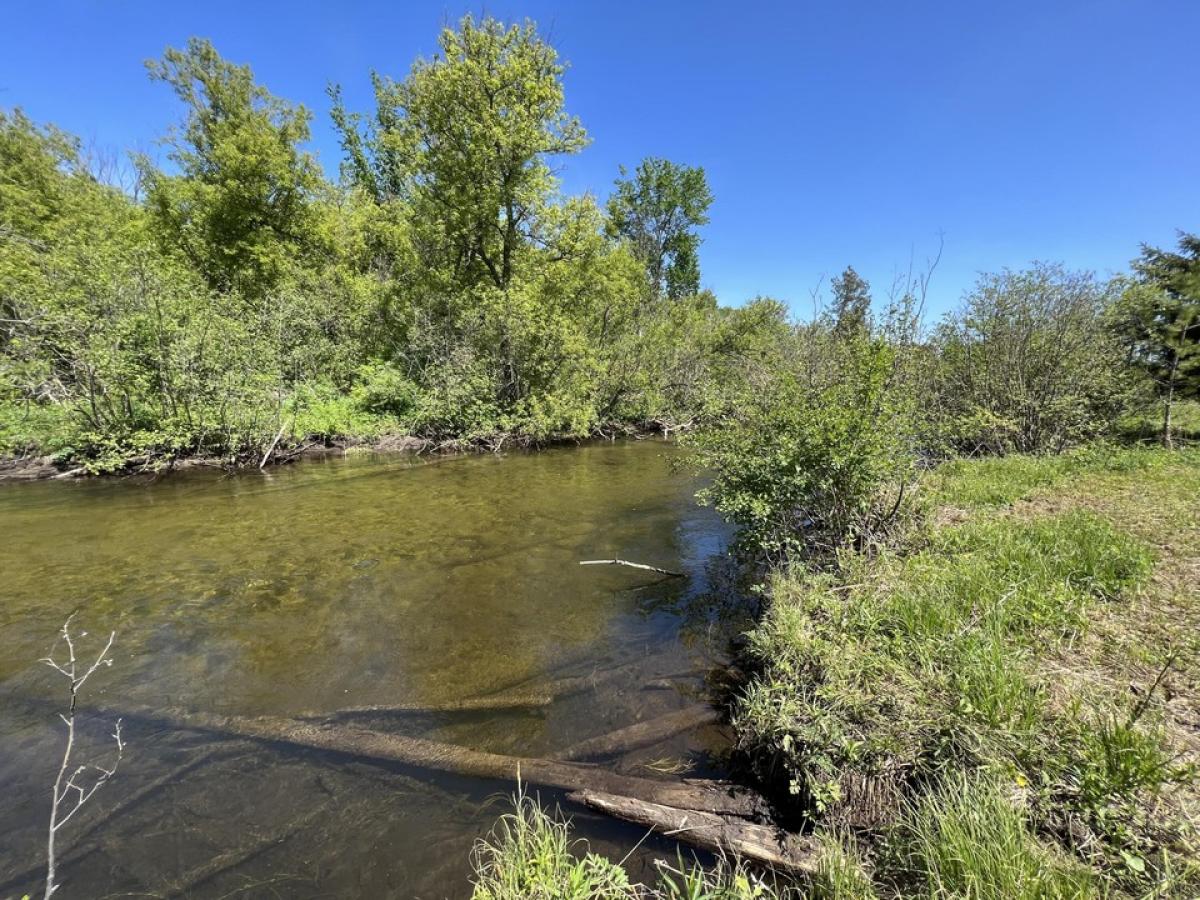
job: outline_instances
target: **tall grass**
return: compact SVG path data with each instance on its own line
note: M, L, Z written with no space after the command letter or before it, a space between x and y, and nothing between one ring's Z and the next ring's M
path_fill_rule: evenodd
M840 574L782 573L772 580L770 610L749 638L749 649L760 670L739 701L735 718L741 749L764 780L791 794L795 812L824 827L852 828L881 842L902 821L913 848L903 867L875 878L917 877L931 896L1087 897L1097 883L1084 864L1114 875L1106 884L1160 877L1150 862L1175 843L1170 828L1143 815L1166 785L1190 778L1191 770L1173 763L1160 728L1140 716L1127 694L1097 692L1087 703L1055 701L1041 665L1049 654L1072 653L1097 605L1123 603L1141 587L1153 566L1151 550L1093 513L1077 510L1041 518L978 514L963 525L936 529L915 552L842 556ZM979 770L999 773L1026 795L1018 810L991 781L972 779ZM1060 842L1059 857L1075 852L1076 863L1059 865L1028 836L1035 830ZM1026 486L1043 463L1025 460L1013 467L1016 482ZM967 486L976 498L985 478Z
M475 874L473 900L685 900L784 900L802 895L749 868L741 861L720 859L708 868L677 854L675 861L655 860L659 876L657 885L633 884L622 866L591 851L583 840L572 840L570 822L556 812L547 811L536 798L519 790L513 799L514 810L500 818L489 836L477 842L472 858Z
M969 777L959 773L946 779L938 789L913 801L906 809L894 833L891 853L895 855L899 871L917 878L921 892L932 898L971 898L975 900L1078 900L1097 896L1101 892L1094 874L1041 843L1031 832L1012 790L1006 790L999 780L987 775Z

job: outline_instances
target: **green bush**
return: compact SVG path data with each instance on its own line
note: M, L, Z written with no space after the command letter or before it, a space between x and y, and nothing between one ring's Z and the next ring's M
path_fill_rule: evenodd
M837 339L814 331L810 336L820 354L751 383L734 398L723 415L688 438L699 468L711 473L711 483L698 496L740 527L741 544L773 561L830 553L843 545L870 543L886 530L913 475L916 463L911 396L898 376L897 349L882 338Z

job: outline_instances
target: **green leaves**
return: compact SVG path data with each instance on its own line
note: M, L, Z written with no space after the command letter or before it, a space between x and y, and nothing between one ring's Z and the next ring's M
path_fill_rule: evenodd
M166 252L183 252L213 288L260 299L283 278L289 260L308 251L314 228L312 201L322 182L315 160L298 146L309 138L310 112L272 95L254 81L250 69L223 60L209 41L191 38L184 50L168 49L161 60L146 63L152 79L168 83L188 110L183 129L166 139L180 174L172 176L153 167L145 157L139 161L147 186L147 207Z
M713 200L702 168L682 166L668 160L650 157L643 160L631 178L623 169L608 203L609 233L628 242L634 255L642 262L653 295L677 299L697 293L700 285L700 272L697 252L700 240L694 229L708 222L707 211Z

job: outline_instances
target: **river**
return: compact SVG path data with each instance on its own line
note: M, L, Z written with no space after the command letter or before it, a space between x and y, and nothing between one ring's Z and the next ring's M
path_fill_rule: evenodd
M372 705L428 707L573 675L597 675L595 688L537 708L370 716L369 726L506 754L544 756L589 737L695 702L706 694L704 674L723 661L730 636L745 624L729 613L728 531L715 514L694 504L695 478L673 471L678 448L659 440L589 444L539 452L433 458L358 455L234 475L195 470L162 477L0 485L0 898L38 888L28 875L43 865L50 790L62 749L66 680L40 663L70 613L87 649L115 629L114 660L84 687L80 703L81 759L108 762L110 718L93 710L179 710L241 716L301 716ZM470 848L507 808L512 786L162 726L153 716L129 715L124 726L127 747L118 773L59 834L61 898L117 896L228 896L455 898L470 896ZM718 772L728 736L713 725L609 762L618 770L652 778ZM565 807L594 848L621 858L642 836L641 830ZM688 573L681 580L616 566L579 567L579 560L619 557ZM674 846L654 839L641 844L631 861L636 877L656 854L674 860ZM556 792L542 790L548 805L563 801Z

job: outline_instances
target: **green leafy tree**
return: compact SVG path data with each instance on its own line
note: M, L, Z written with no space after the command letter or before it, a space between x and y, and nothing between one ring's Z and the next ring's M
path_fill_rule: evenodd
M640 163L631 178L623 166L608 205L610 233L629 242L635 256L642 262L654 295L675 299L694 294L699 290L700 276L698 253L700 238L695 229L709 222L707 212L713 200L702 168L683 166L664 159L647 158Z
M938 357L937 390L929 399L940 404L937 415L952 449L971 452L1055 452L1111 431L1134 400L1135 386L1127 368L1113 363L1124 355L1107 323L1117 292L1115 285L1097 280L1091 272L1073 272L1054 264L1037 263L1026 270L984 274L960 306L946 317L933 338Z
M1172 418L1175 402L1180 399L1200 397L1200 236L1180 233L1177 253L1144 245L1134 267L1139 279L1124 292L1116 318L1117 330L1129 344L1133 358L1151 377L1163 402L1162 444L1172 446Z
M418 242L428 262L462 288L484 283L503 291L514 281L523 253L543 238L545 207L556 186L549 161L556 156L575 153L587 143L586 133L578 121L565 112L561 77L564 70L553 47L540 38L532 22L508 26L488 17L479 22L467 15L456 29L446 28L440 36L440 54L417 62L404 82L374 76L377 110L369 133L360 133L361 119L334 107L356 180L367 185L376 196L408 196L419 231Z
M169 48L161 60L146 63L152 78L169 84L187 109L186 122L167 141L178 174L161 172L142 157L141 165L146 181L147 205L165 247L182 251L215 290L240 292L251 299L261 297L279 283L291 259L304 255L310 243L313 226L311 201L323 182L315 160L299 146L309 139L310 112L274 96L254 81L251 69L223 60L209 41L192 37L184 50Z
M835 332L840 335L849 336L857 335L869 330L871 322L870 313L872 299L869 283L860 277L853 267L848 266L841 275L832 278L833 301L832 312Z

